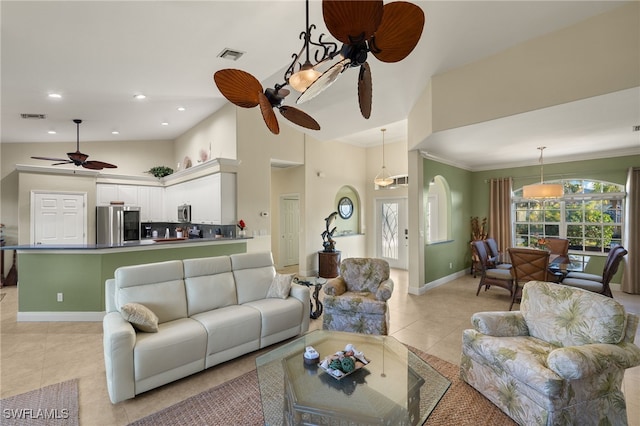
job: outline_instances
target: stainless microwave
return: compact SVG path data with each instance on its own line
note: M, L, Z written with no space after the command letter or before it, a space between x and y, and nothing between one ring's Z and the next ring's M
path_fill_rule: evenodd
M178 221L181 222L190 223L191 221L191 205L183 204L185 205L182 205L178 206L178 213L177 211Z

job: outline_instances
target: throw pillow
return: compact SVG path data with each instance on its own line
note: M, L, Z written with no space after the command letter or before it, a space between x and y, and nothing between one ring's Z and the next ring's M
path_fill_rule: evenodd
M278 298L285 299L288 297L291 287L291 285L294 274L281 274L277 273L273 279L266 296L268 298Z
M158 332L158 317L150 309L143 305L138 303L127 303L121 307L121 314L125 320L129 321L136 329L145 332Z

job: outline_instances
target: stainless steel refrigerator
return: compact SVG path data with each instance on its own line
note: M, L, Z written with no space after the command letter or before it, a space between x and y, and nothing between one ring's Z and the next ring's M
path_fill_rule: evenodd
M140 207L135 206L115 205L97 206L96 221L96 243L101 245L118 246L139 242L141 234L140 225Z

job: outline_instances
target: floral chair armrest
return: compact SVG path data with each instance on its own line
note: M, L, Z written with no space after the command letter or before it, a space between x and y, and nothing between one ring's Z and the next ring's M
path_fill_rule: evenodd
M341 276L339 276L330 280L324 285L323 289L326 294L332 296L338 296L346 292L347 290L346 282L344 280Z
M640 349L634 343L623 342L616 345L612 344L588 344L580 346L574 346L559 348L552 351L547 358L547 363L549 368L560 376L567 380L575 380L590 376L599 374L613 366L623 369L630 368L640 365Z
M377 300L381 301L385 301L389 300L392 295L394 287L394 283L390 278L381 282L379 286L375 296Z
M476 331L486 335L498 337L529 336L529 331L526 322L520 311L494 311L492 312L477 312L472 315L471 321Z

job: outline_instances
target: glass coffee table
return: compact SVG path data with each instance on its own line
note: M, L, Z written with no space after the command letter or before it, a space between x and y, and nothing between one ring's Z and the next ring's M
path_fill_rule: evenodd
M368 335L320 330L315 330L256 358L256 363L264 416L265 425L330 424L348 422L346 424L415 425L424 423L450 385L449 381L393 337ZM304 363L303 354L307 346L312 346L320 353L320 359L344 349L347 344L353 344L370 362L362 368L339 380L331 376L314 363Z

